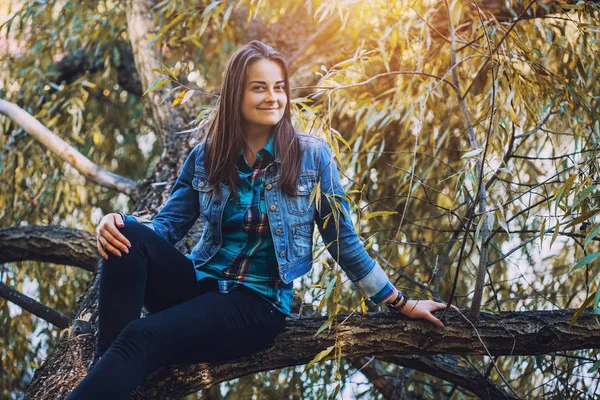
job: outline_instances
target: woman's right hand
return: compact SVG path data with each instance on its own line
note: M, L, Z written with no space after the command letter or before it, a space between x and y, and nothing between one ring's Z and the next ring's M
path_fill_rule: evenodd
M124 222L120 214L116 213L109 213L102 218L96 230L97 236L97 247L100 254L103 258L108 259L108 255L106 251L108 251L117 256L121 257L121 250L127 254L129 252L128 248L131 248L131 244L123 234L118 229L124 227Z

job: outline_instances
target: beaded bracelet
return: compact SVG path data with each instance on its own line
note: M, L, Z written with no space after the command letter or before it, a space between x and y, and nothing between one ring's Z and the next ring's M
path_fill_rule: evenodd
M399 294L396 299L392 302L386 304L387 308L391 310L396 312L400 312L406 305L408 300L406 296L400 293ZM400 302L402 303L397 307L394 306L399 303Z

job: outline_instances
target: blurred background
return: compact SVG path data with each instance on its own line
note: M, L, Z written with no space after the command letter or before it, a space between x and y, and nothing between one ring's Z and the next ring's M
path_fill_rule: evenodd
M598 143L600 128L599 2L593 1L391 1L313 0L147 1L156 29L147 38L149 47L159 49L163 66L153 72L149 82L136 65L130 38L132 17L127 9L136 1L80 0L3 1L0 5L0 99L18 105L99 167L137 182L156 185L156 170L179 168L164 158L176 135L200 135L219 89L225 62L235 49L252 39L262 40L285 55L290 69L295 127L326 139L334 149L353 208L354 222L367 247L400 289L412 298L438 298L468 309L480 295L482 301L470 312L529 311L574 308L592 304L598 285ZM52 224L92 233L104 213L140 209L140 198L90 181L25 130L14 118L0 115L0 230ZM307 368L298 366L241 377L187 398L277 399L286 398L468 398L484 396L472 386L424 368L411 368L393 360L371 359L383 381L361 372L356 361L336 357ZM594 349L526 356L498 357L453 355L458 371L476 373L506 397L595 398L598 390L598 356ZM0 297L0 398L20 398L39 366L59 340L61 329ZM0 283L70 317L94 273L83 268L27 258L0 262ZM369 308L325 255L313 274L296 282L295 310L333 316ZM159 93L161 102L176 111L181 119L176 128L157 125L153 105L160 102L143 92Z

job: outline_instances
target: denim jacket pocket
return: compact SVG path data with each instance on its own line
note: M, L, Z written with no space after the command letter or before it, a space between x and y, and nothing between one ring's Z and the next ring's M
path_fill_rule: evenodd
M194 177L192 181L192 185L195 190L199 192L199 203L202 210L206 210L209 206L212 195L212 189L209 185L206 175L197 171L196 170Z
M311 253L312 249L313 234L314 228L314 222L302 223L291 226L290 233L291 235L290 240L291 246L288 246L290 259L296 259Z
M285 194L284 195L288 208L289 213L294 215L301 216L307 214L310 210L314 210L310 202L310 195L316 184L317 180L316 176L311 175L309 176L301 176L299 177L296 189L296 196L292 196Z

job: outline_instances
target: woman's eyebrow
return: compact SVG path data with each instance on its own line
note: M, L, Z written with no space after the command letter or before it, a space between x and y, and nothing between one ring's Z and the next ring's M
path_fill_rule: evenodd
M266 86L266 82L265 81L261 81L256 80L249 82L248 85L255 83L261 84L265 84ZM278 80L275 84L285 83L284 79L279 81Z

